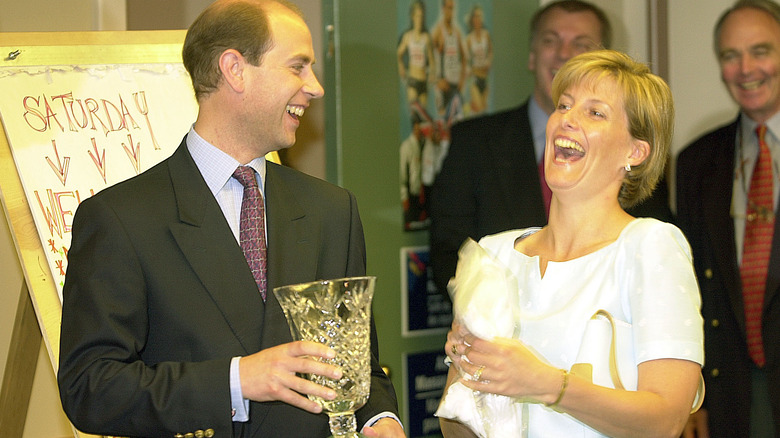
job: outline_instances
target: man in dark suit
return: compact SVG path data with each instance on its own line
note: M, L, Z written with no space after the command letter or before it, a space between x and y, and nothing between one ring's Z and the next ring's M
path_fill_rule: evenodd
M446 285L455 272L458 250L467 237L475 239L505 230L546 225L546 212L549 207L549 200L544 193L547 188L539 167L544 149L547 118L554 109L551 93L551 85L554 74L570 58L580 53L602 47L609 48L611 40L611 26L604 12L594 5L578 0L565 0L551 3L536 12L531 21L531 47L528 64L536 79L532 96L522 106L507 111L464 121L452 127L451 144L440 173L435 180L430 199L430 253L434 281L439 291L446 294ZM666 221L671 220L666 186L663 180L651 199L629 212L636 216L653 216Z
M705 368L706 395L703 409L690 417L688 436L733 437L776 437L780 430L780 254L779 221L775 220L779 186L777 171L780 159L780 6L769 0L739 1L722 15L715 28L715 47L724 84L740 109L737 119L704 135L685 148L678 156L676 185L678 224L691 244L695 268L702 295L702 313L705 320ZM755 175L763 175L767 171L768 206L763 212L756 208L753 196ZM758 254L768 266L754 283L749 282ZM767 230L757 239L753 238L756 225ZM754 251L754 240L766 251ZM759 293L756 301L751 300L757 286Z
M335 391L299 377L300 372L340 378L341 372L337 367L315 360L336 354L330 348L313 342L293 341L282 310L271 291L280 285L366 274L364 238L355 198L349 191L264 160L266 153L293 145L300 118L311 100L323 96L323 90L313 73L314 52L309 31L296 7L280 0L219 0L211 4L190 27L183 48L183 60L192 79L199 106L198 120L172 156L147 172L105 190L82 202L74 218L72 243L64 288L60 363L58 381L64 410L77 428L90 433L125 436L327 437L328 417L306 394L332 399ZM267 235L266 275L255 278L239 244L243 183L231 176L239 165L249 166L263 194ZM365 436L403 437L392 385L378 364L377 338L372 323L372 377L370 399L356 414Z

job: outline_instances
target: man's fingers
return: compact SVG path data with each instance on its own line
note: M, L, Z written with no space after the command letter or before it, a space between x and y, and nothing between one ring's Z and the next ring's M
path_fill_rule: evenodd
M311 400L306 396L289 389L286 389L279 393L277 399L278 400L291 405L315 414L322 412L322 407L316 402Z
M290 360L290 372L302 374L314 374L332 379L339 379L342 377L343 373L340 367L309 357L297 357Z
M296 375L288 375L273 389L274 393L273 399L281 401L298 407L313 413L319 413L322 409L318 403L308 398L309 395L327 400L334 400L337 394L334 390L318 384Z

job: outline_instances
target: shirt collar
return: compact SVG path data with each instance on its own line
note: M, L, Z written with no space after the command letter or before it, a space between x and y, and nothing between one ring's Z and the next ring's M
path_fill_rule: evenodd
M741 113L740 126L742 138L755 138L755 130L758 125L759 124L744 113ZM775 138L779 138L780 132L780 112L778 112L764 123L767 127L767 131ZM757 138L755 142L757 145Z
M544 112L532 96L528 101L528 115L531 127L534 145L536 159L537 163L541 161L544 154L546 139L546 126L549 116L548 114Z
M265 157L256 158L248 163L241 163L204 139L192 127L187 135L186 142L188 149L210 190L215 196L225 185L230 179L238 166L244 164L253 168L259 176L259 188L264 194L264 185L266 174L266 162Z

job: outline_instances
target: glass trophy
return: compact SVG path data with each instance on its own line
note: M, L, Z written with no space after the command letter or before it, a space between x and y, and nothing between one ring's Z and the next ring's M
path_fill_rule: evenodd
M309 395L310 399L320 404L329 417L330 430L334 438L355 438L364 436L356 432L357 426L354 412L365 404L369 396L371 367L370 360L370 329L371 305L376 277L351 277L318 281L275 288L274 293L284 312L294 340L307 340L324 344L336 351L336 357L328 360L320 358L324 362L340 367L343 372L341 379L333 379L313 374L303 375L307 379L336 391L337 397L332 401Z

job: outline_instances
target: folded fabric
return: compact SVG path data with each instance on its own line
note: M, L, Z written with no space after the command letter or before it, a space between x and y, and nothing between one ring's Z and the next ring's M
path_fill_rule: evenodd
M517 280L508 268L493 258L485 249L472 239L468 239L461 247L455 277L449 281L448 289L452 298L454 317L477 337L489 340L499 337L504 338L515 338L519 332L520 315ZM447 390L435 415L458 421L470 427L475 434L482 438L521 436L523 427L522 403L510 397L473 391L459 382L455 382ZM459 373L467 379L473 378L458 368Z

